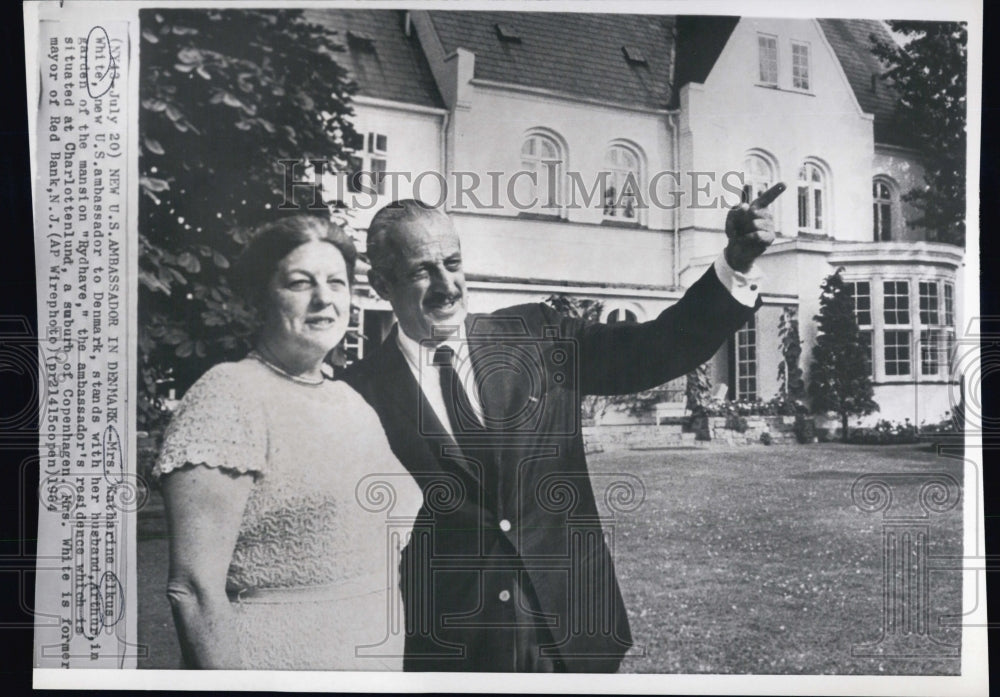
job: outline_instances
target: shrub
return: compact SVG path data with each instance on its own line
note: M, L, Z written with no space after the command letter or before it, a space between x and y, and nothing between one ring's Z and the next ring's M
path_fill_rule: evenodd
M855 444L876 445L911 444L919 441L917 428L906 418L902 424L882 419L874 427L868 428L855 427L850 434L847 442Z
M761 433L760 437L760 441L763 445L767 446L771 445L773 441L772 437L770 433L765 431Z
M802 415L797 415L793 429L797 442L803 444L812 443L816 437L815 421Z

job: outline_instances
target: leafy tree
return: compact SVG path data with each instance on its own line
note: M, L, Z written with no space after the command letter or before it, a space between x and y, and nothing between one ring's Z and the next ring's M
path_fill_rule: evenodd
M785 307L782 312L779 322L779 338L781 349L781 354L783 359L778 368L779 395L789 401L801 400L805 395L805 384L800 362L802 350L796 308Z
M925 187L912 190L903 196L922 212L919 218L910 221L910 225L925 227L937 240L960 245L965 243L966 118L967 104L966 100L967 30L964 22L888 21L889 28L908 39L905 46L871 35L873 53L888 67L884 74L898 94L896 127L910 134L923 155Z
M254 318L231 291L224 274L248 240L249 229L285 212L281 206L312 205L313 193L309 187L294 187L292 200L286 201L286 178L290 161L327 160L325 169L343 171L350 163L350 146L357 137L348 120L352 113L348 100L355 89L336 57L340 49L334 31L306 20L301 10L149 10L141 10L142 69L140 91L139 325L138 346L140 355L139 416L141 427L153 427L163 413L159 385L165 382L183 390L214 363L239 358L247 351ZM296 181L308 177L305 167L290 169ZM345 223L342 212L330 211L336 223Z
M840 417L842 425L842 439L846 442L848 438L848 418L852 415L866 415L878 410L879 406L873 399L873 389L866 366L866 358L854 312L853 299L842 278L842 267L822 281L819 314L814 317L818 324L818 336L814 347L809 389L813 410L817 412L835 411Z
M712 383L708 368L709 363L704 363L691 372L687 374L685 387L686 407L692 414L696 413L706 405L711 397L712 387Z

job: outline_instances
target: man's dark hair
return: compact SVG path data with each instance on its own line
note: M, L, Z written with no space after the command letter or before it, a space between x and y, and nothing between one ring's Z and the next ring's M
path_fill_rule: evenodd
M404 199L390 203L378 211L372 219L367 232L367 255L371 266L384 274L388 271L392 263L391 252L386 243L386 236L393 233L401 223L418 219L423 217L439 215L446 216L443 210L415 199Z

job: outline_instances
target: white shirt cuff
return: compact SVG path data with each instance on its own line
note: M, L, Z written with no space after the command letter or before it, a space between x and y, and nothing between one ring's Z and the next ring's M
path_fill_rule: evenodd
M738 302L749 307L755 307L758 302L760 281L762 276L758 268L753 264L747 272L739 272L733 269L725 259L725 255L721 253L714 263L713 267L718 278L723 285Z

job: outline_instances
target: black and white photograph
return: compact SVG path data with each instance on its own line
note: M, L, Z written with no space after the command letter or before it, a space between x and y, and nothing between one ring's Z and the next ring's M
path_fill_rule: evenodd
M104 22L40 20L35 213L41 376L38 596L64 597L36 627L36 669L108 667L225 689L505 689L491 673L512 673L518 690L766 692L771 678L797 693L986 694L982 511L979 369L978 191L967 184L978 169L978 89L981 7L866 6L664 3L311 3L283 4L127 3ZM395 680L402 673L431 673L429 683Z

